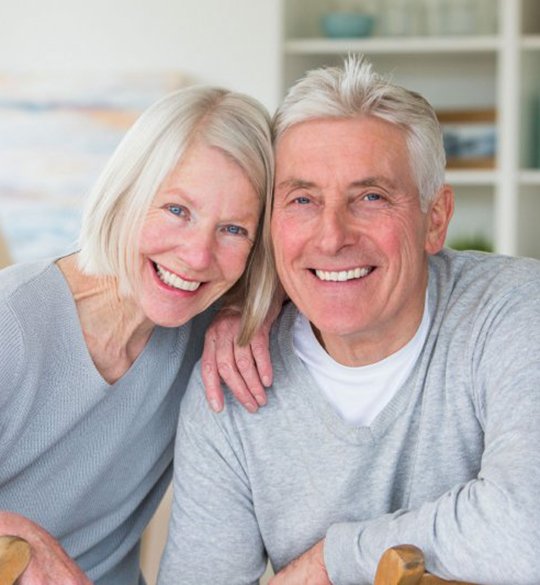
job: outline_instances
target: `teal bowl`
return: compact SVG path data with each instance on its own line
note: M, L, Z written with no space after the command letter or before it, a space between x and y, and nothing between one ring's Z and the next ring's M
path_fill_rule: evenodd
M342 12L331 12L324 14L321 20L322 30L326 36L332 38L343 38L366 37L371 36L375 23L375 19L372 15L353 12Z

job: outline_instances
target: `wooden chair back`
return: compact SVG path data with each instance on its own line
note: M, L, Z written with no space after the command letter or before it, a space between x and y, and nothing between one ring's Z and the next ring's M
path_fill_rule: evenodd
M0 269L5 267L11 264L12 262L11 256L8 248L7 243L0 230Z
M433 575L425 571L424 557L422 551L418 548L412 545L400 545L386 550L379 562L375 578L374 585L475 585L470 583L454 581L448 581Z
M0 585L13 585L22 574L30 562L31 556L30 544L24 539L14 536L0 536Z

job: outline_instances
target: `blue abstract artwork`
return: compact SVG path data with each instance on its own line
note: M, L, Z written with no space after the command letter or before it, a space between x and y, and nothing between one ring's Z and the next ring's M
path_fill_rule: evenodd
M16 74L0 76L0 230L6 239L13 262L18 262L61 255L75 248L84 201L105 163L128 128L143 110L163 95L188 83L181 73L169 73L93 76L69 76L57 73L45 75Z

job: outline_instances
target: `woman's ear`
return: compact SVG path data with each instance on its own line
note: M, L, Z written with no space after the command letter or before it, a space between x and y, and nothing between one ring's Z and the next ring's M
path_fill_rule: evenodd
M454 211L454 196L452 188L448 185L444 185L437 194L434 200L430 203L427 215L427 228L425 246L425 251L431 255L438 253L443 248L446 237L448 226Z

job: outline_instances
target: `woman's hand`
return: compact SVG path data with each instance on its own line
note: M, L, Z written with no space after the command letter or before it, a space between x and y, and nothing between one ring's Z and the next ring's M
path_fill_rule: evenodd
M260 330L254 335L249 345L240 348L236 341L240 328L241 315L224 310L220 312L207 330L202 358L202 377L208 401L214 411L218 412L223 409L224 399L220 381L223 381L248 411L253 412L266 403L265 387L271 386L273 374L269 350L269 334L271 326L279 311L274 311L267 319Z
M31 559L25 571L17 581L18 585L93 585L79 567L68 555L56 539L34 522L18 514L7 512L0 512L0 534L22 537L31 545Z

